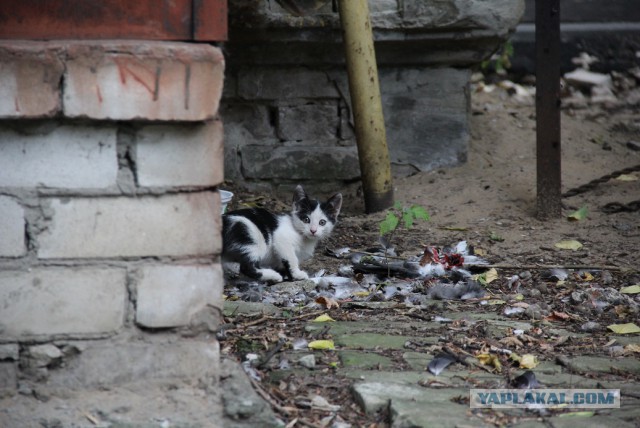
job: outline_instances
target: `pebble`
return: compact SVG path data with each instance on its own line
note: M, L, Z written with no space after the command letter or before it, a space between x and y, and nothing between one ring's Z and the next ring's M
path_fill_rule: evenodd
M530 297L535 298L537 298L541 296L541 291L537 289L530 289L528 293Z
M302 366L306 368L311 369L315 368L316 362L315 356L311 354L310 355L306 355L302 357L298 360L298 363Z
M534 320L538 320L542 319L543 315L543 312L541 308L537 304L533 304L526 308L525 313L529 318Z
M627 148L628 148L635 151L640 151L640 142L634 141L628 141L626 144Z
M591 321L586 323L585 323L581 326L581 330L587 332L591 332L599 329L600 328L600 324L596 322Z

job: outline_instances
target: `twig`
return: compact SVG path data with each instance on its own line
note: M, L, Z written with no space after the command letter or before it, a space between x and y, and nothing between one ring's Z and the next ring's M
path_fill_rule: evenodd
M258 382L250 377L248 377L251 383L258 394L264 399L275 409L280 413L284 415L289 416L292 414L292 410L297 410L295 409L290 409L280 405L266 392Z
M309 426L307 427L314 428L322 428L322 426L305 420L303 419L299 419L298 422L302 425Z
M261 318L242 324L241 323L241 327L249 327L257 325L267 321L271 318L263 315Z
M313 316L318 316L323 314L326 312L326 308L325 310L321 310L304 314L303 314L293 317L287 319L293 320L297 320L302 319Z
M260 363L257 367L260 368L264 367L284 345L286 342L284 339L280 338L273 348L268 352Z
M88 412L83 415L89 420L89 421L95 425L100 425L100 421L95 417L89 413Z

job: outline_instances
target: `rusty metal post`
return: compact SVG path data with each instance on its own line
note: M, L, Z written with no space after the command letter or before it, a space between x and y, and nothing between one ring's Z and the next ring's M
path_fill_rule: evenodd
M535 29L536 51L536 142L537 180L537 218L542 219L555 218L561 216L561 163L560 68L560 0L535 0Z
M361 174L362 178L366 213L381 211L393 205L393 192L389 154L387 144L372 31L367 0L339 0L339 10L345 47L351 102L353 110Z

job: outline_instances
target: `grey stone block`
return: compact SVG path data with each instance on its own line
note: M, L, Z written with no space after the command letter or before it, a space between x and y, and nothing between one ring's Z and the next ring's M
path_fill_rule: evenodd
M17 363L13 362L8 362L0 361L0 400L3 394L3 390L8 391L12 391L17 389L18 376Z
M278 109L277 135L281 140L290 141L310 140L314 141L326 139L335 139L338 133L339 119L337 107L335 103L331 104L307 104L298 106L280 107Z
M112 333L123 325L126 296L125 270L117 268L73 268L52 267L48 268L35 268L28 271L16 271L6 270L0 272L0 301L5 306L0 313L0 334L5 337L19 338L24 336L101 334Z
M285 93L288 99L300 98L338 98L339 94L335 86L328 78L327 74L321 71L311 70L300 68L273 68L243 68L238 75L238 88L239 96L244 99L254 99L271 100L282 99Z
M351 180L360 176L360 172L357 151L356 147L320 147L298 146L273 147L261 146L243 146L242 151L242 161L243 171L246 178L260 179L264 180L275 179L302 180Z
M227 136L232 135L240 137L245 141L260 141L264 139L274 139L274 129L271 124L269 107L265 105L238 103L228 103L221 107L221 116L224 122L224 132Z
M141 278L137 288L136 322L145 327L157 328L187 326L196 313L209 306L222 309L222 297L223 279L221 266L217 264L208 266L188 266L182 265L146 266L141 269Z
M220 223L220 199L218 192L201 192L155 197L123 198L96 198L50 199L52 217L46 231L37 237L40 246L38 256L45 259L65 258L124 257L157 256L186 256L219 254L221 250Z
M0 346L0 361L6 360L10 360L17 361L19 357L19 344L4 344Z
M426 171L445 166L454 166L465 161L470 134L468 119L469 112L468 107L469 103L468 82L470 71L453 69L423 69L383 69L380 74L382 98L390 157L393 165L407 165L421 171Z
M20 204L14 199L9 197L0 196L0 257L18 257L24 255L26 251L25 242L25 227L24 210Z

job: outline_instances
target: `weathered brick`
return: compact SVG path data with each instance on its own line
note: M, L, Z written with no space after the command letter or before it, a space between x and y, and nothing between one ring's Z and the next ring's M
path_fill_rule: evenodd
M324 72L305 69L284 69L280 68L272 69L262 67L244 68L239 72L238 83L238 92L240 97L244 99L263 99L272 100L281 99L284 93L289 99L296 98L339 98L340 94L334 84Z
M16 389L18 384L18 370L17 363L11 362L0 361L0 394L4 395L4 391L11 391Z
M152 125L143 127L137 134L136 163L138 182L140 186L215 186L223 181L223 128L221 120L213 120L200 124L178 125Z
M3 336L20 338L26 336L38 335L87 334L109 333L117 330L123 325L126 297L126 273L124 269L112 268L94 268L51 267L31 269L27 271L0 270L0 301L4 305L0 315L0 331Z
M214 340L200 341L192 340L175 340L170 343L160 342L127 341L118 343L102 341L95 341L74 358L73 363L59 370L50 370L48 385L54 387L78 388L89 387L105 387L152 380L171 379L189 383L201 380L209 384L212 378L219 375L219 363L220 359L219 344Z
M339 125L339 116L336 104L307 104L298 106L278 107L278 121L277 134L280 139L288 141L309 140L316 141L319 139L335 139Z
M95 198L50 199L51 219L46 231L37 237L39 245L38 256L45 259L56 258L87 258L161 256L186 256L219 254L221 249L220 224L220 201L218 192L201 192L184 194L130 198L123 197Z
M73 43L67 49L68 55L63 92L63 110L67 117L87 117L95 119L126 120L134 119L199 121L213 118L217 112L224 80L224 59L220 50L210 45L163 42L96 41L89 43Z
M197 312L209 306L221 308L222 302L223 275L220 264L206 266L186 265L176 266L172 265L154 266L147 266L141 269L141 278L137 288L136 322L142 326L154 328L171 327L176 327L189 325L192 318Z
M43 43L38 44L19 41L0 41L0 118L34 118L49 117L58 113L61 109L60 96L61 90L60 85L63 68L62 62L57 58L52 50L45 48Z
M246 178L252 178L264 180L273 179L306 180L347 180L354 179L360 176L360 171L357 151L356 147L334 147L286 146L282 147L256 146L249 145L241 148L242 156L243 170Z
M10 197L0 196L0 257L18 257L24 255L26 250L25 243L25 230L24 209L17 201Z
M222 106L220 113L224 123L224 130L225 134L241 141L250 142L273 141L275 136L274 128L271 124L269 107L262 105L229 103ZM225 141L229 140L225 137Z
M51 120L38 125L25 123L19 132L12 128L0 125L0 187L45 187L70 189L87 188L103 188L115 185L118 169L116 150L116 127L112 126L58 125Z

